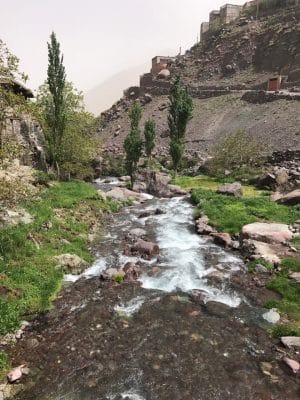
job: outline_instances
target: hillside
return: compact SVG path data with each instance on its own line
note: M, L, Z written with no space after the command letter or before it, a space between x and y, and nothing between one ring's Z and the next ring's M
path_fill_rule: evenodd
M300 125L299 104L300 68L300 6L273 10L261 15L257 22L250 16L243 16L232 24L220 26L217 30L209 32L201 43L196 45L183 56L178 56L170 67L171 77L180 74L184 83L189 87L194 100L194 117L189 124L186 139L188 153L200 152L202 156L210 152L211 147L227 133L242 129L268 144L273 151L291 148L300 148L299 129ZM158 139L156 150L161 155L166 153L168 144L167 125L167 96L171 80L161 79L146 73L141 81L140 87L129 88L126 95L109 110L101 115L101 124L99 134L107 152L118 153L122 151L122 145L129 128L127 112L132 102L139 99L144 109L143 121L149 117L155 118L158 131ZM260 91L267 89L267 80L279 75L283 75L282 94L271 94Z

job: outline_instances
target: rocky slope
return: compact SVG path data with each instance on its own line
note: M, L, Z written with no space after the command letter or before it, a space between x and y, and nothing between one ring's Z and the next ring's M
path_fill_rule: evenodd
M272 150L279 150L291 148L300 148L299 130L300 122L299 110L300 106L297 86L300 82L300 6L277 11L271 15L262 15L259 21L248 18L242 18L234 24L223 27L206 38L204 43L196 45L183 56L177 57L171 69L171 76L180 73L185 84L189 86L194 99L194 117L188 126L186 143L188 153L206 156L213 145L227 133L242 129L269 145ZM109 110L101 115L101 124L99 134L107 151L116 154L122 152L123 141L129 130L128 110L133 101L138 99L144 107L143 123L149 116L156 120L158 136L156 152L161 155L167 153L168 142L167 125L167 98L170 82L151 78L142 82L141 87L130 88L125 96ZM285 77L282 95L269 95L258 90L266 89L268 78L280 73Z

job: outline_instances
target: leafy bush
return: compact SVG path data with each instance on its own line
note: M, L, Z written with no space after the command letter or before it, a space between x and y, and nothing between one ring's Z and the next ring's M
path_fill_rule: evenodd
M126 174L124 157L123 155L118 155L104 154L103 156L102 171L102 175L107 176L116 176L118 177L123 176Z
M262 166L266 159L268 152L264 143L259 142L252 138L246 135L244 131L240 130L239 132L228 134L224 139L224 140L215 146L212 152L212 159L207 163L208 172L214 175L223 174L226 169L232 172L240 171L242 169L256 168Z
M33 174L34 180L35 178L35 183L39 184L40 185L47 185L51 181L55 180L55 175L51 173L48 173L44 171L40 170L36 170Z

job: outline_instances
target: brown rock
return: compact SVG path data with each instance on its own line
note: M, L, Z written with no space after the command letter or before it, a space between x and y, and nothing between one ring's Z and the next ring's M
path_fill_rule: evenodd
M243 191L242 186L239 182L236 182L231 184L229 183L224 185L220 187L219 186L218 193L219 193L236 197L240 197L243 195Z
M299 373L300 369L300 364L298 362L287 357L285 357L284 356L283 361L294 373Z
M267 243L284 243L289 240L293 239L293 234L289 229L288 225L284 224L274 223L264 223L259 222L246 225L242 228L241 234L243 238L250 239Z
M159 247L156 243L150 242L145 241L141 239L139 239L131 248L131 249L133 252L137 252L143 255L153 256L159 253Z
M232 242L232 240L230 234L226 233L212 233L211 235L213 238L215 243L226 247L230 247Z
M300 189L297 189L283 196L276 200L277 203L289 205L295 205L300 203Z

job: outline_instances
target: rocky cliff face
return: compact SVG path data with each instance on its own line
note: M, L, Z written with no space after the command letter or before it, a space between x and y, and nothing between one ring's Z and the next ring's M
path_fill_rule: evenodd
M194 100L194 117L188 126L186 141L187 153L200 156L207 156L212 146L228 133L242 128L251 135L266 143L273 150L284 150L290 148L300 148L299 128L300 124L300 92L300 48L300 6L277 10L275 14L262 16L259 21L244 17L233 24L224 26L207 36L205 42L196 45L183 56L177 57L171 68L171 76L180 74L184 83L189 87ZM129 131L129 120L127 114L130 105L137 100L142 104L144 111L142 123L149 117L154 118L157 124L158 138L155 152L161 156L168 152L167 110L170 81L156 79L147 74L141 81L141 86L132 88L126 91L126 95L109 110L101 115L101 125L98 130L106 151L116 154L121 153L124 140ZM280 95L270 95L260 91L267 88L267 80L277 74L284 76L282 87L286 92ZM292 96L291 91L295 92Z

